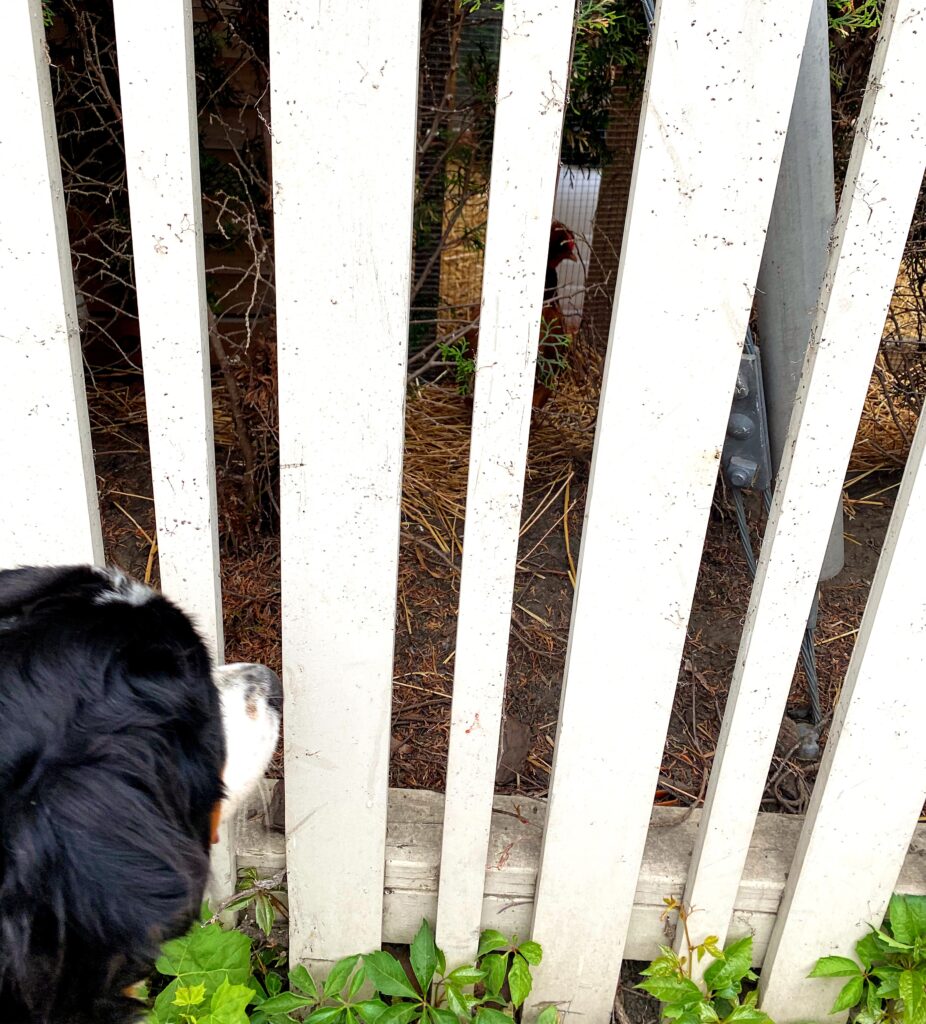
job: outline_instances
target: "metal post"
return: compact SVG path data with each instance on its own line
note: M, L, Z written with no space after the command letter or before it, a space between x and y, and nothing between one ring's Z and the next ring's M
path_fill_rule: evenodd
M778 472L808 340L828 258L828 244L835 217L834 174L832 145L827 8L826 0L814 0L758 281L757 313L773 469ZM840 572L844 563L843 520L841 503L837 510L820 577L824 581Z

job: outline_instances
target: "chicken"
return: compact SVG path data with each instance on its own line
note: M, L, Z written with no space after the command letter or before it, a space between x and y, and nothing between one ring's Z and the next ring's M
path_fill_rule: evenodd
M567 325L558 302L558 267L566 260L577 261L576 241L572 232L555 219L552 223L544 283L544 297L541 319L536 376L532 402L532 408L541 409L551 396L555 379L565 366L566 355L571 339L571 332ZM475 361L478 343L478 323L463 335L462 355L466 359ZM478 311L474 309L474 319L478 319Z

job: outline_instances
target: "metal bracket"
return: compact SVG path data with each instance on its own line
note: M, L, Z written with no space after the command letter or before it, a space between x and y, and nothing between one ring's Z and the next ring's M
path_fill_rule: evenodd
M721 460L722 471L730 485L737 488L764 491L772 485L772 473L768 429L760 362L756 351L743 351Z

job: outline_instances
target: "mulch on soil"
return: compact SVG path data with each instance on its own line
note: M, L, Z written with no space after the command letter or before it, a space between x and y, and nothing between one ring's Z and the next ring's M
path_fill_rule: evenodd
M579 338L554 400L533 417L509 649L504 751L497 782L499 791L543 796L548 789L603 361ZM471 410L451 385L440 382L410 388L408 395L393 694L391 785L442 790L448 741ZM272 345L263 345L260 358L234 370L234 404L227 381L216 375L213 391L227 659L261 661L280 672L280 560L274 480L277 437ZM655 802L666 805L693 805L703 800L751 586L732 511L720 486L710 520ZM845 494L847 569L822 589L817 635L817 659L824 713L831 709L841 687L916 418L883 356L872 379ZM142 381L138 374L92 374L88 390L107 557L135 575L157 583L156 540ZM797 761L785 729L771 767L764 809L800 812L806 807L817 764ZM788 706L794 713L806 706L806 683L798 666ZM748 508L757 551L764 519L757 499ZM253 453L243 458L235 416L248 424ZM246 480L255 480L256 500L249 495Z

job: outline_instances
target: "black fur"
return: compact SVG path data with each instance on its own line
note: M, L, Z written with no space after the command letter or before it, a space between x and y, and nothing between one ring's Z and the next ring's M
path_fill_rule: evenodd
M137 1019L139 1004L122 995L124 989L150 974L161 941L185 932L198 913L208 872L211 808L221 797L225 751L219 703L207 651L186 616L160 595L133 605L119 579L85 567L0 571L0 1023L5 1024L106 1024Z

